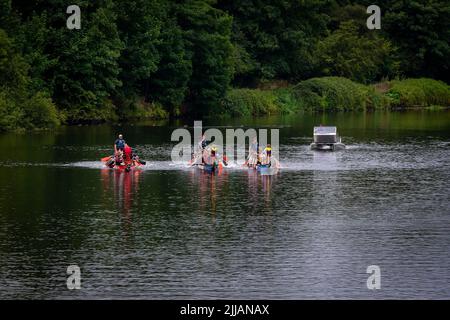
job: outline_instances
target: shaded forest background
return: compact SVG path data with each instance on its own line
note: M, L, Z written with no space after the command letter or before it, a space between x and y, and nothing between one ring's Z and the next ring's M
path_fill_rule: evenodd
M449 103L450 25L450 2L446 0L369 0L242 0L238 1L212 0L171 1L165 0L101 0L97 1L31 0L0 0L0 130L23 128L44 128L66 123L113 121L145 117L235 115L273 113L289 109L290 104L341 109L403 103L420 104L423 95L432 104L445 105ZM366 7L375 3L382 8L382 30L368 30ZM81 30L68 30L66 7L76 3L81 9ZM386 95L378 96L367 85L387 82ZM403 82L393 79L426 78L441 80L434 82L428 79ZM340 99L340 92L346 92L348 98ZM422 96L417 97L417 88L421 88ZM383 104L385 98L392 99Z

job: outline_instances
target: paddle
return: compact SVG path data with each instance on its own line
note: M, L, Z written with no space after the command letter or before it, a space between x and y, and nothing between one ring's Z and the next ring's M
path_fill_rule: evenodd
M113 156L109 156L107 157L101 158L102 163L103 162L106 162L110 160Z
M248 167L249 165L250 158L252 158L256 156L257 155L254 151L250 151L246 161L245 161L243 165L244 167Z

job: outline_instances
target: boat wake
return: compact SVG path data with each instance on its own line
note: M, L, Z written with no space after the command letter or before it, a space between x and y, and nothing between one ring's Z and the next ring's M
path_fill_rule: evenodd
M414 142L404 145L388 143L350 143L345 150L336 152L324 151L313 151L307 144L285 144L280 146L281 166L281 171L350 171L383 169L394 170L440 168L450 168L450 163L446 160L450 157L449 141L431 141L426 144ZM155 152L155 148L149 148L153 151L148 153L146 148L142 148L142 158L148 162L138 169L145 171L183 171L196 169L184 162L175 163L170 160L170 146L165 146ZM82 168L100 170L113 170L108 168L100 161L83 160L74 162L55 162L5 161L0 161L0 168L31 167L64 168ZM224 169L229 171L249 170L241 164L230 163Z

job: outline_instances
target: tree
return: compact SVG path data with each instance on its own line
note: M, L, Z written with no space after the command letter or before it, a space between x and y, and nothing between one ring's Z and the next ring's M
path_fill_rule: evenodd
M16 91L22 92L28 83L29 81L27 74L29 67L26 63L24 59L15 51L14 47L13 42L8 36L4 30L0 29L0 87L7 88Z
M434 77L448 81L450 80L450 18L450 2L445 0L420 0L405 1L398 0L394 1L389 1L384 7L386 11L384 19L382 21L382 27L393 42L399 49L401 60L401 66L406 75L415 77L420 76Z
M84 11L81 30L70 30L63 28L56 30L53 37L54 44L51 53L57 57L58 63L52 70L53 96L58 105L65 110L70 120L103 120L112 116L111 104L107 102L115 90L122 85L118 77L120 70L118 61L123 45L119 38L115 21L116 17L112 9L112 1L105 0L95 5L88 5Z
M124 48L119 59L119 63L121 70L119 78L123 84L123 95L133 95L138 92L143 95L147 93L145 83L158 68L158 64L160 60L160 55L158 51L158 46L160 35L163 15L166 9L165 2L158 0L134 0L130 1L116 1L115 11L117 16L117 26L120 38L124 45Z
M0 28L6 28L8 24L9 18L11 14L11 0L0 0Z
M404 76L415 77L421 77L425 76L450 81L449 59L450 51L450 2L446 0L378 0L376 4L380 6L382 12L381 31L384 35L398 50L398 57L400 61L400 70ZM374 4L372 0L354 0L350 1L342 0L337 2L348 2L365 6Z
M8 36L4 30L0 29L0 131L15 129L20 125L20 121L23 117L23 110L18 106L17 101L26 92L25 88L28 81L27 74L28 67L22 57L15 52L12 41Z
M28 74L29 67L22 56L15 49L13 43L4 30L0 29L0 131L22 128L45 128L54 126L59 124L59 117L55 106L50 98L44 92L35 92L30 89L30 80Z
M189 93L187 99L187 110L191 115L214 114L214 107L217 106L225 95L230 83L233 73L233 68L231 56L233 47L230 40L231 32L232 19L229 15L218 9L213 7L215 2L210 0L185 0L180 3L177 8L177 14L178 22L182 30L189 54L192 58L192 75L189 82Z
M188 82L192 73L192 63L190 54L186 51L186 47L182 31L173 18L168 17L163 27L158 47L158 51L161 58L158 66L158 70L152 75L148 81L148 90L147 99L160 102L173 115L181 115L181 106L185 98L188 88Z
M316 64L321 75L345 77L361 83L368 83L373 82L383 77L395 75L397 65L392 58L393 49L389 41L375 33L371 32L359 33L359 26L352 20L341 23L339 28L318 43L316 55Z
M241 85L258 82L259 79L268 80L276 78L283 78L296 81L311 76L313 71L311 61L314 48L317 41L320 37L326 34L326 26L328 19L325 11L330 1L326 0L316 0L306 1L298 0L290 1L268 0L264 1L256 0L228 1L220 1L220 7L234 17L233 30L233 42L236 48L237 66L236 83Z
M52 31L48 26L48 20L46 11L39 14L35 14L25 21L22 22L16 30L15 35L15 42L21 49L22 55L29 66L32 66L29 71L30 81L31 81L29 89L35 92L40 91L53 92L52 82L48 75L49 70L57 66L59 58L48 51L49 41Z

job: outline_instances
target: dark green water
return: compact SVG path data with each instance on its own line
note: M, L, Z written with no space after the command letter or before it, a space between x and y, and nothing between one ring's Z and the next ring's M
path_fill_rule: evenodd
M170 162L170 152L173 145L169 137L174 129L190 123L152 123L118 126L65 127L53 132L0 135L0 277L0 298L44 299L69 298L241 298L245 299L356 298L450 298L450 111L400 113L350 114L303 116L203 123L211 127L280 128L280 150L282 169L277 176L262 176L235 166L214 177ZM124 133L127 141L150 163L139 172L123 173L103 169L98 159L110 153L113 140L119 131ZM337 124L347 150L335 153L309 151L313 124ZM66 267L72 264L80 265L82 275L82 289L71 291L66 288ZM368 290L366 268L370 265L380 265L382 288L376 291Z

